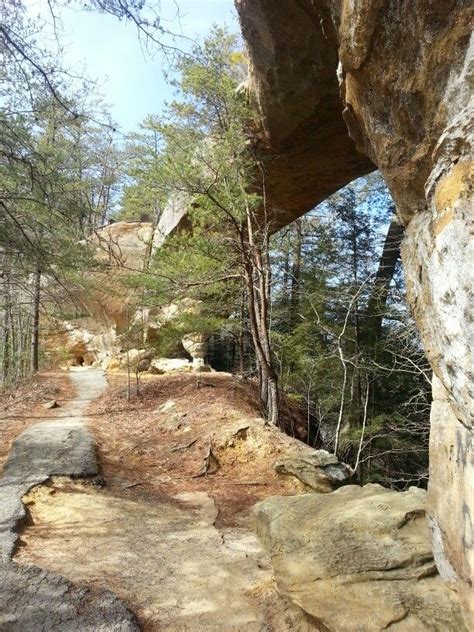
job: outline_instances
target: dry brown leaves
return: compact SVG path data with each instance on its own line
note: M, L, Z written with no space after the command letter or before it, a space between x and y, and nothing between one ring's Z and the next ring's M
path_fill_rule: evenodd
M23 430L43 419L52 418L60 414L58 410L44 410L44 404L49 401L55 399L61 406L74 397L74 389L66 373L61 371L47 371L38 374L22 382L14 389L0 391L0 468L2 468L14 440Z
M276 454L271 452L255 455L248 452L243 442L239 441L229 450L215 450L211 443L212 452L218 462L206 471L206 461L209 457L210 442L219 437L219 429L230 422L258 417L259 411L251 389L227 374L208 374L200 378L190 374L151 376L141 386L141 394L126 401L126 379L124 375L109 375L110 387L105 395L94 403L89 411L91 429L96 437L103 474L108 486L116 494L144 494L149 498L171 497L183 491L205 491L213 498L220 512L219 523L228 525L240 521L255 502L269 495L290 493L287 482L276 476L272 466ZM165 413L159 409L167 402L174 402Z

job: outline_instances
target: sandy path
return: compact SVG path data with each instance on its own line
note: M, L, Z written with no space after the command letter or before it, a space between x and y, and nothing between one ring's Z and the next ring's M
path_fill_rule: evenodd
M46 419L30 427L19 435L13 445L5 465L0 483L0 548L2 560L7 562L11 557L17 539L16 528L18 524L24 517L24 510L20 498L34 486L42 483L53 475L60 475L80 477L91 477L98 474L98 466L92 437L84 422L83 412L90 402L104 391L107 385L103 371L91 371L72 372L71 379L76 390L76 396L61 410L61 414L53 419Z
M86 477L93 477L99 474L93 440L84 422L83 413L87 405L105 389L107 383L101 371L73 374L72 379L77 389L77 397L61 410L61 415L31 426L17 437L7 460L0 481L0 549L1 553L0 570L0 631L5 632L35 632L42 630L77 632L131 632L138 629L133 615L114 594L102 590L94 591L74 586L64 576L53 573L51 568L17 564L11 558L18 544L18 529L27 517L21 498L32 488L36 489L55 475Z
M136 487L110 490L59 476L45 485L36 486L24 499L29 511L30 525L21 534L22 544L15 559L20 564L33 564L65 576L74 583L94 589L109 589L119 596L137 616L143 629L151 631L246 631L251 632L301 630L307 629L274 591L270 565L257 539L249 529L238 527L216 528L215 524L218 513L214 501L204 491L150 495ZM91 372L84 371L70 374L77 388L76 419L82 420L81 416L93 393L100 393L104 383Z

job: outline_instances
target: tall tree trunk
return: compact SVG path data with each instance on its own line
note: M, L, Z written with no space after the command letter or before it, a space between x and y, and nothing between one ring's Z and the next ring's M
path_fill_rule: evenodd
M239 358L239 371L240 375L244 375L245 371L245 292L246 291L242 290L241 298L240 311L240 324L238 340Z
M31 348L31 369L33 373L37 372L39 368L39 329L40 307L41 279L41 271L38 265L33 275L33 294L32 317L32 321L33 325L32 329Z
M382 328L383 314L386 304L390 285L394 275L397 263L400 257L400 247L404 232L404 228L400 223L396 215L394 215L387 232L382 253L380 259L372 294L369 300L367 308L367 315L370 325L370 332L376 340L380 339Z
M2 384L6 384L9 376L10 364L10 330L11 308L10 279L10 271L6 264L6 255L4 258L3 283L3 320L2 327L3 331L2 340Z
M261 402L266 411L268 421L274 425L278 425L279 415L278 376L273 366L269 332L269 318L268 311L270 292L270 270L268 250L268 239L266 235L255 238L253 225L249 214L247 218L247 229L248 245L241 234L241 244L243 255L244 275L249 302L249 319L252 338L257 358L257 363L259 370L260 392Z
M300 218L294 222L294 227L296 239L293 254L291 274L289 316L290 330L295 326L297 319L297 314L299 303L301 268L302 247L303 241L303 220Z

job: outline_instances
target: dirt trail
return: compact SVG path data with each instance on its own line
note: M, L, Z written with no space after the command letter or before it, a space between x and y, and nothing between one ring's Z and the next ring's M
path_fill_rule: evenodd
M91 371L71 374L71 379L76 389L76 396L63 410L61 416L51 420L45 420L30 427L19 435L14 443L4 467L0 487L0 552L3 561L7 562L11 557L17 541L17 525L23 519L24 511L20 498L33 487L44 482L53 474L83 477L90 477L99 474L92 436L84 424L83 412L93 399L99 396L105 389L107 384L102 371Z
M255 460L252 469L239 467L239 441L230 441L230 449L218 450L221 470L213 476L193 478L193 473L200 469L210 430L217 426L213 414L219 413L221 434L246 425L238 418L239 412L231 407L226 411L223 397L228 401L229 378L214 376L208 379L215 382L212 392L196 389L194 377L170 378L164 376L145 388L145 394L134 410L122 402L118 412L117 404L123 384L118 382L101 400L102 405L88 412L93 415L89 423L99 444L99 457L106 486L101 489L90 483L57 477L29 492L23 499L28 508L31 523L21 534L21 545L15 559L20 564L33 564L65 576L74 583L94 589L109 589L119 596L137 616L142 628L148 631L221 631L278 632L306 630L306 624L299 614L275 593L269 562L248 524L248 505L271 492L289 493L286 483L276 480L253 485L261 467L269 470L267 477L274 477L266 454L259 465ZM78 389L78 405L84 407L91 382L86 371L71 374ZM192 448L175 449L189 443L190 436L200 438ZM241 511L236 518L234 508L228 507L236 499ZM217 521L219 513L232 516L232 520ZM135 449L139 433L142 459ZM163 408L169 412L157 413L156 406ZM154 433L146 426L154 422ZM182 412L187 402L190 412ZM247 414L253 411L243 405Z
M52 420L45 411L45 420L29 427L16 438L5 464L0 482L0 600L0 631L5 632L36 632L40 630L67 630L71 632L119 632L133 632L138 629L134 616L125 605L113 594L102 589L94 591L74 586L64 576L53 573L52 568L18 564L11 559L18 545L18 530L27 517L21 498L32 489L38 489L54 475L94 477L99 473L92 437L84 423L83 412L93 398L99 395L107 385L102 372L95 371L85 374L73 374L72 380L77 388L77 396Z

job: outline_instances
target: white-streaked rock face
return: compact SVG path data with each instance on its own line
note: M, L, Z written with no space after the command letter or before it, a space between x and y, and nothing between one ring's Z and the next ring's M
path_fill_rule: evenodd
M153 250L155 251L163 245L168 237L175 232L183 229L190 225L187 216L188 210L190 205L189 200L185 195L172 195L168 201L155 230L153 240Z

